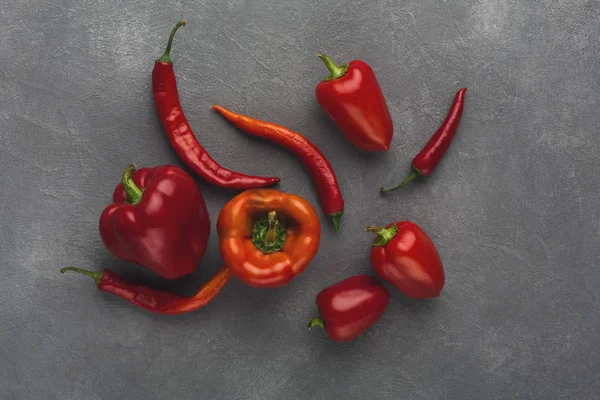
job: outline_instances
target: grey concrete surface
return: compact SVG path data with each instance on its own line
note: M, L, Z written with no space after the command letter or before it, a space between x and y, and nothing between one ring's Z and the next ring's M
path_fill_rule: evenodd
M0 398L80 400L135 399L485 399L600 399L600 249L599 245L600 149L600 4L597 0L333 1L132 1L2 0L0 35ZM280 189L302 195L317 206L314 187L300 164L278 146L245 136L208 109L214 103L298 130L315 142L332 161L347 203L339 235L324 223L322 247L310 267L288 287L277 290L253 290L234 279L210 306L192 314L172 317L155 316L94 288L93 281L74 275L60 275L58 269L69 264L89 269L112 268L131 279L185 295L190 294L221 265L214 228L207 253L193 277L166 283L143 269L112 257L103 247L96 225L126 162L149 166L167 163L182 165L169 145L154 111L149 74L174 23L183 17L189 21L176 38L173 54L182 102L194 130L216 160L228 167L249 173L281 175ZM317 312L313 299L320 289L352 274L371 272L368 257L371 238L362 227L404 219L416 221L432 236L446 265L447 283L440 299L427 302L410 301L394 290L386 315L365 335L349 344L332 344L322 331L307 332L306 324ZM313 88L327 73L314 52L322 51L341 63L358 57L373 65L388 101L396 127L389 154L367 154L352 147L318 108ZM463 122L449 153L427 182L415 184L394 195L380 197L379 185L397 183L409 170L410 160L442 121L457 88L469 87ZM199 179L214 224L221 206L237 192L211 187Z

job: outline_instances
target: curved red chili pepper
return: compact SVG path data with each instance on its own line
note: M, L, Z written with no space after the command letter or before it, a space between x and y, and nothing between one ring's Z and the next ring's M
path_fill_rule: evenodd
M246 175L226 169L218 164L198 141L191 128L183 112L178 95L176 80L170 55L170 50L175 33L180 27L185 25L185 21L181 21L175 26L170 35L167 47L162 57L156 60L152 75L152 88L157 112L172 146L183 161L195 172L210 183L229 188L243 189L269 186L280 181L278 177L263 177Z
M452 140L456 133L463 111L466 88L463 88L458 91L448 114L445 120L441 126L430 139L421 152L416 155L412 162L412 173L399 185L390 189L381 188L381 193L386 193L394 191L403 187L414 180L423 176L427 176L434 170L449 147Z
M72 267L67 267L60 270L61 274L69 271L73 271L92 277L96 282L98 289L121 297L135 305L154 313L169 315L180 314L190 312L201 308L207 305L222 289L231 277L231 273L227 267L223 267L191 297L182 297L175 294L154 289L127 281L114 272L106 269L99 272L93 272L78 268Z
M336 233L339 229L340 220L344 209L344 201L334 172L330 164L321 151L303 135L276 124L255 119L233 112L215 104L212 108L218 112L236 127L252 135L273 141L291 151L303 164L311 176L316 186L323 210L332 220Z

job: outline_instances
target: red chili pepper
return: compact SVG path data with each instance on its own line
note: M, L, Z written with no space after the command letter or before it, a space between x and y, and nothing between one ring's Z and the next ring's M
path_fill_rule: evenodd
M417 299L426 299L439 296L445 282L444 271L440 257L431 239L418 225L409 221L401 221L389 225L385 228L371 226L365 229L378 235L373 244L371 252L371 263L374 270L381 277L395 286L407 296Z
M154 289L127 281L113 271L105 269L99 272L93 272L78 268L72 267L67 267L60 270L62 274L68 271L74 271L92 277L96 282L97 288L103 291L114 294L125 299L135 305L154 313L170 315L190 312L201 308L207 305L222 289L231 277L230 273L227 267L222 267L208 282L203 285L194 296L188 297L182 297L175 294Z
M311 176L316 186L323 210L332 220L335 231L339 230L340 219L344 209L344 203L335 174L330 164L323 154L315 145L302 135L277 124L266 122L235 113L215 104L212 108L218 112L236 127L252 135L270 140L284 147L294 154L303 164Z
M106 208L100 217L99 228L101 237L106 247L113 255L148 268L167 279L174 279L190 274L196 270L198 262L204 254L210 232L210 225L208 213L202 194L193 179L181 169L175 166L161 166L154 168L143 168L137 171L131 163L125 169L122 175L122 182L116 188L113 195L113 203Z
M263 177L246 175L223 168L211 157L203 146L199 143L190 126L183 112L178 95L176 80L170 55L170 51L174 35L178 28L186 24L182 21L175 26L170 35L167 47L162 57L156 60L152 75L152 86L155 103L158 114L172 146L183 161L193 170L203 178L210 183L229 188L243 189L269 186L280 181L278 177Z
M358 275L346 279L324 289L318 294L316 300L321 316L310 320L309 329L315 326L324 327L329 337L335 341L348 341L353 339L365 332L378 320L385 310L389 302L389 294L385 287L374 277L366 275Z
M450 110L444 122L431 138L421 152L416 155L412 162L412 173L399 185L390 189L381 188L381 193L386 193L394 191L401 188L416 179L424 176L428 176L435 168L449 147L452 140L457 130L463 111L466 88L462 88L457 92Z
M372 68L364 61L356 60L344 65L338 66L328 57L321 54L317 54L324 62L330 72L329 76L317 86L316 91L317 100L323 109L334 121L338 127L347 137L354 144L360 148L369 151L388 151L393 134L393 124L386 101Z

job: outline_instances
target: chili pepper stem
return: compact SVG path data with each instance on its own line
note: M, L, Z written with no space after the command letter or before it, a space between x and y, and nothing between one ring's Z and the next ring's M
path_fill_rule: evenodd
M324 320L320 317L316 317L312 319L311 319L308 325L308 329L311 330L313 327L318 326L322 328L324 328Z
M122 174L121 179L122 184L125 191L128 197L130 204L138 204L141 200L143 192L133 181L132 176L136 170L135 164L128 164L125 168Z
M382 187L381 189L381 193L387 193L392 192L401 188L405 186L422 175L419 171L415 170L413 170L409 176L400 184L397 186L392 188L386 189Z
M340 220L343 214L343 212L338 212L334 213L328 214L332 221L335 233L336 232L338 232L340 227Z
M94 272L79 268L75 267L64 267L59 271L63 274L68 271L72 271L85 275L92 277L95 281L97 286L98 285L99 285L102 278L103 273L102 271L96 272Z
M162 56L158 59L157 58L156 62L160 62L171 63L170 51L171 49L174 37L175 34L180 27L185 26L186 22L185 20L181 20L181 21L177 23L171 32L166 49Z
M395 223L388 228L379 227L375 226L370 226L364 229L368 232L376 233L377 237L371 246L376 247L384 246L393 238L394 238L398 231L398 228Z
M330 75L324 80L327 81L337 79L345 75L347 72L349 65L345 64L340 66L338 66L334 63L332 59L325 55L318 53L317 52L317 56L324 62L330 73Z

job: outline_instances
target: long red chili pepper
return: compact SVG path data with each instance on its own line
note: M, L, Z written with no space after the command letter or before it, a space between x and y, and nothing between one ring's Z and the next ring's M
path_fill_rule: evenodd
M215 104L212 108L218 112L236 127L252 135L270 140L286 148L299 158L311 176L316 186L323 210L332 220L335 231L339 230L340 219L343 213L344 201L334 172L330 164L323 154L315 145L302 135L276 124L255 119L235 113Z
M223 168L211 157L203 146L199 143L190 126L184 114L179 100L175 75L170 55L170 51L175 33L180 27L185 25L185 21L181 21L173 29L170 35L167 47L162 57L156 60L152 75L152 86L155 103L158 114L172 146L183 161L194 171L210 183L225 187L241 189L264 187L269 186L280 181L278 177L263 177L246 175Z
M169 315L187 313L201 308L207 305L222 289L231 277L231 273L227 267L223 267L207 282L202 286L194 296L188 297L182 297L175 294L154 289L127 281L114 272L106 269L98 272L93 272L78 268L72 267L67 267L60 270L61 274L69 271L73 271L92 277L95 281L98 288L103 291L114 294L125 299L135 305L154 313Z
M429 175L435 168L447 150L457 130L463 111L466 88L463 88L458 91L448 114L444 122L431 138L423 149L415 157L412 162L412 173L399 185L389 189L381 188L381 193L386 193L394 191L403 187L414 180L421 177Z

